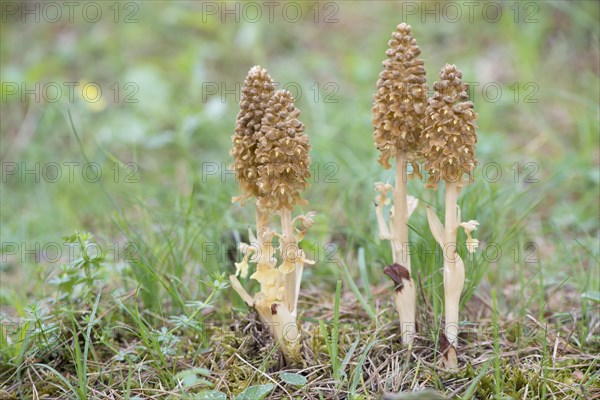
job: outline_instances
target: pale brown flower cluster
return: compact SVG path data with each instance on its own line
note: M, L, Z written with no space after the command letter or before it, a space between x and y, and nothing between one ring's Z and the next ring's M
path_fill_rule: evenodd
M381 151L379 162L386 168L390 168L389 159L395 156L397 151L404 151L410 160L418 157L423 118L427 103L427 90L424 61L418 58L421 52L412 35L410 25L402 22L393 33L392 38L388 43L389 47L386 52L387 58L383 63L384 69L380 74L377 83L377 91L374 97L374 105L372 109L372 123L375 129L374 134L374 140L377 147Z
M271 210L292 209L296 203L303 204L300 194L308 184L307 180L310 176L310 158L308 154L310 147L308 138L304 133L304 125L297 119L299 111L294 104L294 99L290 92L283 90L275 91L273 81L265 69L256 65L249 72L242 88L242 96L234 134L232 138L233 146L231 153L234 159L233 168L243 193L238 199L257 198L257 207L262 211Z
M234 165L243 193L238 200L256 196L256 236L250 231L250 244L240 243L239 247L244 256L241 262L236 264L236 274L229 276L232 286L244 301L258 312L260 318L280 345L287 363L295 364L301 362L300 335L296 322L298 299L304 264L315 264L306 258L298 243L312 224L314 212L292 218L293 207L297 204L307 204L301 198L301 194L308 184L307 180L310 176L310 158L308 154L311 147L302 122L298 120L299 111L294 104L294 99L290 92L283 90L274 91L273 82L265 70L255 66L250 71L243 88L241 108L237 118L236 132L233 138L234 147L231 153L234 157ZM250 263L256 263L256 272L249 277L260 283L260 291L251 297L236 277L247 277ZM271 217L279 215L281 234L271 228ZM279 242L279 251L274 247L273 240L276 235ZM281 261L278 267L277 251Z
M259 178L258 182L259 192L257 206L262 209L278 210L284 208L291 210L296 203L305 204L300 195L308 184L307 180L310 176L310 158L308 154L311 147L307 137L304 133L304 124L297 119L300 113L294 104L294 99L290 92L283 90L278 90L271 98L268 104L265 116L262 120L262 133L256 151Z
M235 133L232 137L233 147L230 152L234 159L233 168L236 172L236 177L242 190L241 199L259 196L258 182L258 167L255 155L258 142L261 131L261 121L265 114L268 103L274 92L274 85L273 81L265 69L259 66L255 66L249 71L242 88L240 108L236 122Z
M434 87L435 93L428 101L425 124L422 153L426 161L425 167L429 173L428 185L435 188L439 179L452 182L460 182L464 174L470 175L477 164L474 154L477 137L475 132L477 115L473 110L473 103L469 101L467 93L468 85L461 81L462 73L453 65L446 64L440 71L440 81L435 82Z

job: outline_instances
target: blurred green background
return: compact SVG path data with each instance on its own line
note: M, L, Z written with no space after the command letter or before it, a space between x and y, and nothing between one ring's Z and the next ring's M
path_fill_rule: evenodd
M467 269L472 283L483 281L481 291L495 285L503 298L511 299L511 285L517 278L580 293L598 288L599 180L599 6L595 1L493 2L402 2L398 1L306 2L266 4L178 1L82 3L71 11L58 3L62 16L55 23L56 11L37 2L2 3L1 52L1 123L2 191L1 196L2 310L13 315L30 299L51 295L44 284L67 257L50 263L44 246L78 230L92 232L102 245L122 249L131 241L155 258L152 265L163 274L193 281L209 271L234 271L227 256L206 254L205 243L226 243L232 232L244 232L253 217L252 209L230 204L239 189L230 173L222 177L231 161L228 154L243 80L249 68L258 63L266 68L277 83L293 92L312 144L313 180L306 196L318 220L306 239L325 256L331 242L355 274L358 248L363 248L372 283L386 282L379 270L391 258L388 245L377 238L373 208L374 182L389 180L393 174L377 164L370 120L372 95L391 32L400 21L410 23L425 60L430 88L443 64L456 63L472 86L471 97L479 114L476 181L462 193L463 220L478 219L482 225L477 234L485 251L486 243L499 242L504 254L500 257L479 255ZM324 262L307 271L306 284L333 283L340 274L335 264ZM408 190L428 204L439 205L438 194L412 181ZM413 219L414 239L430 243L422 207ZM422 269L425 277L440 268L432 263ZM57 180L51 163L57 163L63 176ZM70 98L67 85L74 85L74 96ZM103 172L99 182L94 182L97 170ZM25 168L39 171L23 175ZM440 276L431 284L439 287Z

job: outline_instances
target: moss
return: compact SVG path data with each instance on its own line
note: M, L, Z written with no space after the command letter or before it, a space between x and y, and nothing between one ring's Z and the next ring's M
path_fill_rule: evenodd
M0 389L0 397L1 399L10 400L17 400L18 398L16 393L10 393L4 390Z
M257 373L256 369L270 371L278 369L279 365L279 352L273 352L274 345L268 333L256 322L254 314L250 314L244 324L227 326L214 326L207 335L213 340L210 361L211 369L225 372L224 373L228 388L234 393L240 392L250 385L268 383L261 375ZM266 357L268 353L272 353L270 357Z
M545 370L545 380L539 375L539 365L532 366L515 363L514 360L502 359L500 363L500 369L502 373L501 392L502 398L523 398L527 391L527 399L534 399L541 398L544 392L560 393L565 392L574 395L578 393L578 385L582 383L577 380L574 374L575 370L580 370L580 376L584 376L587 367L582 367L579 361L575 359L557 363L551 368ZM494 369L490 368L486 374L479 382L473 398L480 399L494 399L496 395L496 389L498 385L495 378ZM464 369L453 373L446 373L446 377L450 376L458 380L465 379L471 381L479 374L481 368L474 368L471 364L467 364Z

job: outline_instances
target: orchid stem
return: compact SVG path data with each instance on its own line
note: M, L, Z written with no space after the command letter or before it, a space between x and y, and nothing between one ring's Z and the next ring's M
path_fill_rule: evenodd
M445 299L445 336L449 343L452 347L448 349L448 354L444 360L447 368L457 368L457 363L456 353L458 342L458 334L459 308L460 298L464 284L464 266L462 262L458 262L457 245L456 238L458 225L457 216L458 207L457 202L459 187L457 183L446 181L445 207L444 246L443 252L444 258L444 266L443 271Z
M394 204L393 242L393 262L405 267L411 273L411 266L410 257L408 249L408 216L406 170L406 156L404 152L398 150L397 155L396 164Z
M394 194L394 217L391 225L391 241L394 265L386 267L386 272L394 281L397 286L394 295L395 303L399 318L402 341L405 345L412 346L416 329L416 292L411 273L411 266L409 249L408 212L407 184L406 179L406 153L398 151L396 157L396 170Z
M265 263L273 257L272 250L271 252L272 247L270 244L267 246L265 242L265 235L269 227L270 218L268 213L261 211L257 208L256 211L256 230L258 249L259 253L258 262L261 263Z
M283 208L280 211L283 240L281 246L281 256L284 261L291 261L297 263L297 251L295 251L297 244L295 240L293 225L292 221L291 210ZM294 312L296 307L295 303L296 299L297 275L297 264L294 270L284 275L284 289L283 302L290 312Z

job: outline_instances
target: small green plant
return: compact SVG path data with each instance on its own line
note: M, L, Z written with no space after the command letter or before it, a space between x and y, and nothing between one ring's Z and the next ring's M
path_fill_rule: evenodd
M333 372L333 376L336 381L339 381L343 373L343 370L341 365L341 361L338 355L339 353L339 312L341 293L341 281L337 281L334 306L334 317L331 329L328 327L324 321L319 320L319 324L321 332L325 340L327 351L330 359Z
M300 388L306 385L307 383L307 378L302 375L298 373L284 372L280 372L279 375L280 379L284 382L290 385Z
M251 386L247 388L241 393L236 396L234 400L262 400L274 389L274 385L269 383L270 384L257 385Z
M75 368L78 380L79 386L75 388L80 399L83 400L88 398L88 356L89 352L92 347L92 329L99 321L96 317L101 296L101 290L97 296L90 315L83 318L86 325L85 327L81 326L74 318L72 319L73 331L73 346L72 357L75 362ZM78 335L81 331L85 331L84 342L84 347L82 351L79 341Z
M211 276L212 280L204 281L200 281L212 290L205 301L191 301L186 303L186 307L193 311L188 314L182 314L170 317L169 322L174 326L167 332L171 334L180 329L190 329L194 332L199 335L201 345L206 344L208 340L204 321L206 316L203 312L211 309L214 305L214 298L223 290L230 287L225 273L220 273L216 272Z
M39 302L34 302L26 308L27 317L23 319L26 333L27 331L28 341L30 341L36 345L37 350L51 351L53 347L57 344L60 339L60 335L61 331L60 326L55 320L48 306Z
M57 302L69 302L80 301L84 298L89 304L93 301L96 282L103 274L105 257L100 248L93 240L93 235L86 232L77 232L72 235L63 237L64 242L72 246L75 250L69 253L78 256L66 264L62 265L56 276L55 276L48 282L57 287Z

